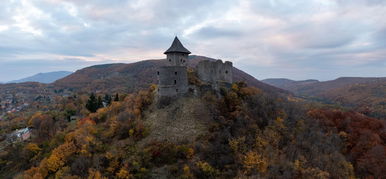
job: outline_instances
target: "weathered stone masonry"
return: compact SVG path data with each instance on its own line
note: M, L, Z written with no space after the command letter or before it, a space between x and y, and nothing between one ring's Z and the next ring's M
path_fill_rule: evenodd
M224 63L220 60L218 60L214 62L206 60L198 63L197 68L198 77L203 81L213 84L224 82L227 83L232 83L232 71L233 65L232 67L232 62L227 61Z
M175 96L181 94L187 93L188 87L187 70L188 56L191 52L186 49L176 37L173 42L171 47L163 53L167 55L166 62L166 66L161 66L157 72L158 80L158 92L159 96Z
M191 52L184 47L176 36L170 48L163 53L167 56L166 61L166 65L159 68L157 72L158 80L158 96L175 96L187 93L189 87L188 84L187 71L188 57ZM213 86L211 88L217 89L220 84L225 83L229 84L232 83L232 68L233 70L232 62L226 61L224 64L221 60L213 61L206 60L200 62L197 66L197 72L199 79Z
M187 67L185 66L164 66L159 68L158 74L159 83L158 92L160 96L174 96L179 94L183 94L187 92L188 85L187 74Z

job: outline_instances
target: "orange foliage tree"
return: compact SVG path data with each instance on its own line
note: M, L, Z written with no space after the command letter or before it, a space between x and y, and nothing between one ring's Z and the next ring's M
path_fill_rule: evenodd
M344 112L336 110L322 110L316 109L308 112L309 115L319 120L324 125L339 131L341 136L346 142L345 154L351 159L354 164L357 175L364 178L386 178L386 147L385 143L386 139L386 122L382 120L371 118L356 112Z

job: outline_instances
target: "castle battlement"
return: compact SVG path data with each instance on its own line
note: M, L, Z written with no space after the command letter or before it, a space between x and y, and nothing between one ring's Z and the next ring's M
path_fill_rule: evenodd
M218 60L214 61L205 60L198 63L197 68L198 77L202 80L209 83L216 83L221 82L232 83L232 72L233 66L232 62L226 61L223 64L222 60Z

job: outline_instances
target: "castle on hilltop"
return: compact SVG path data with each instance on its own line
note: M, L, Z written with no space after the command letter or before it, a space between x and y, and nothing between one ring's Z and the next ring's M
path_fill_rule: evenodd
M181 95L187 93L189 89L188 80L187 70L189 62L189 57L190 51L184 47L176 36L170 48L163 53L166 55L166 62L165 66L161 66L157 71L158 81L158 96L176 96ZM214 61L204 60L200 61L196 67L196 71L199 79L215 88L221 83L225 83L229 84L232 83L232 62L227 61L224 63L220 60Z

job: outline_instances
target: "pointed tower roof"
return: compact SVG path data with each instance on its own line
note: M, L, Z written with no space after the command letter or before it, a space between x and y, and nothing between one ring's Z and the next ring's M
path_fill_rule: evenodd
M191 52L184 47L177 37L178 36L176 36L171 46L168 50L164 52L164 54L173 53L179 53L190 54Z

